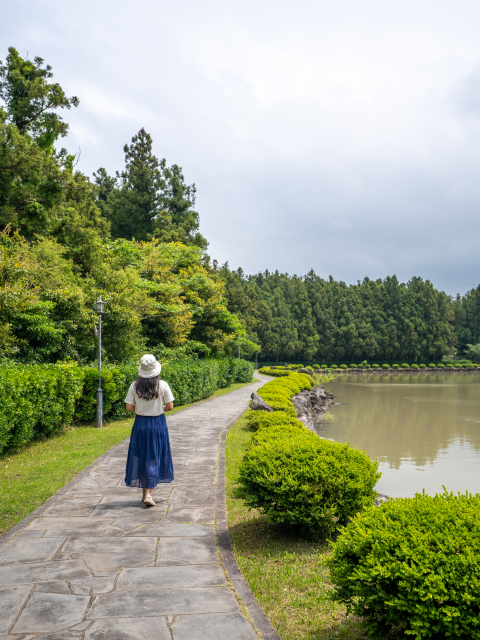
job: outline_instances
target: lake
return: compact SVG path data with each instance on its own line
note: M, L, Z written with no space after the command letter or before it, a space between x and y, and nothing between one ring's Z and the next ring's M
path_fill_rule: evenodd
M319 435L352 445L367 452L372 459L378 458L382 475L376 489L381 493L394 497L409 497L422 490L431 495L443 491L442 484L450 491L480 493L480 374L452 374L340 375L325 386L327 390L333 392L335 401L342 404L331 406L328 413L316 427Z

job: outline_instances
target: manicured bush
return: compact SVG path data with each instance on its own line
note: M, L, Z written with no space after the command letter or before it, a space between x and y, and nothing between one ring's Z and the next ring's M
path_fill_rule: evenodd
M377 364L372 364L372 366L371 364L372 368L379 368L379 365Z
M397 369L401 366L397 364L393 364L392 367L393 369Z
M426 368L426 365L425 364L421 364L420 363L419 368L424 369Z
M329 367L333 369L335 369L339 367L335 364L333 364Z
M346 364L341 364L339 368L343 369L347 369L348 368Z
M314 369L312 368L314 367L309 366L305 367L305 369L311 371L313 374Z
M371 367L371 365L369 364L365 364L365 368L368 369L372 368Z
M321 368L320 365L317 364L313 364L313 369L316 369L317 370Z
M322 369L327 369L328 367L328 365L324 364L322 365L321 366Z
M454 365L452 364L447 364L446 367L450 368L454 368Z
M355 364L351 364L350 366L349 364L350 368L357 368L357 365Z
M273 426L286 425L291 425L304 428L304 425L295 417L290 416L283 411L278 411L270 412L259 410L253 411L249 410L246 417L248 426L252 431L256 431L260 429L269 428Z
M388 364L384 364L383 363L382 368L387 369L391 368L390 367L390 365Z
M445 364L441 363L440 363L436 365L438 368L445 368Z
M436 368L436 364L432 363L431 363L427 366L430 368Z
M410 368L410 365L406 363L402 363L404 364L401 364L401 368Z
M480 639L480 499L480 495L454 495L446 493L433 497L418 493L414 498L396 499L360 513L347 526L334 544L329 566L336 599L346 604L348 612L362 616L371 637L385 638L392 628L403 629L408 637L419 639Z
M418 369L419 367L420 366L416 364L412 364L411 367L413 369Z
M52 435L73 420L76 401L82 396L83 378L80 368L72 364L50 365L6 365L0 366L0 390L2 397L2 403L0 409L0 451L9 448L19 448L34 439Z
M330 534L364 507L372 504L376 495L374 487L381 474L377 472L379 462L372 462L364 452L351 448L346 444L328 441L305 429L300 429L292 425L281 425L259 430L253 437L240 466L240 481L245 492L246 503L268 515L272 522L296 525L316 536Z
M290 373L289 371L280 369L273 369L270 367L261 367L263 368L259 369L259 373L276 377L284 377L289 375Z

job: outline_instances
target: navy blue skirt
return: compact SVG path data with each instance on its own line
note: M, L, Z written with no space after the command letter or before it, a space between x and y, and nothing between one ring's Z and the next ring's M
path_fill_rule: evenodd
M153 416L155 417L137 415L132 429L127 460L125 482L127 486L154 489L158 483L170 483L174 479L172 459L167 425L165 415Z

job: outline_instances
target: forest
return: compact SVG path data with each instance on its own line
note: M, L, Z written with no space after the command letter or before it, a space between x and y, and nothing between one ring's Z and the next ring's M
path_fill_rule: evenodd
M124 147L125 167L111 176L102 166L90 178L77 169L78 158L59 145L69 128L61 113L81 106L78 96L68 97L42 58L24 59L11 47L4 63L0 63L0 315L0 358L11 361L45 363L72 360L84 365L96 361L94 302L100 294L105 301L104 328L104 358L111 363L130 362L146 350L173 357L234 355L240 349L242 356L269 361L356 361L376 359L413 362L464 354L480 340L480 287L453 299L418 276L403 284L393 275L376 281L367 278L352 285L319 276L312 270L305 276L266 271L252 276L217 264L208 255L208 242L200 232L200 219L195 207L196 186L187 183L180 166L154 156L152 138L142 127Z

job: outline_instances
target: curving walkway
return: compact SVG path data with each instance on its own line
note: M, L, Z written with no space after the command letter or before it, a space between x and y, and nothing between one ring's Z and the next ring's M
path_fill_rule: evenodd
M225 520L223 459L220 455L220 475L217 470L222 432L247 408L250 394L270 378L259 377L262 381L217 398L200 403L168 418L176 480L170 485L159 485L154 492L156 506L148 509L140 503L141 490L125 487L123 482L128 440L113 448L27 518L0 539L0 640L29 640L34 638L64 640L256 640L258 629L268 638L276 637L232 560ZM241 598L245 611L250 609L257 631L242 613ZM216 517L219 522L219 539L215 529Z

